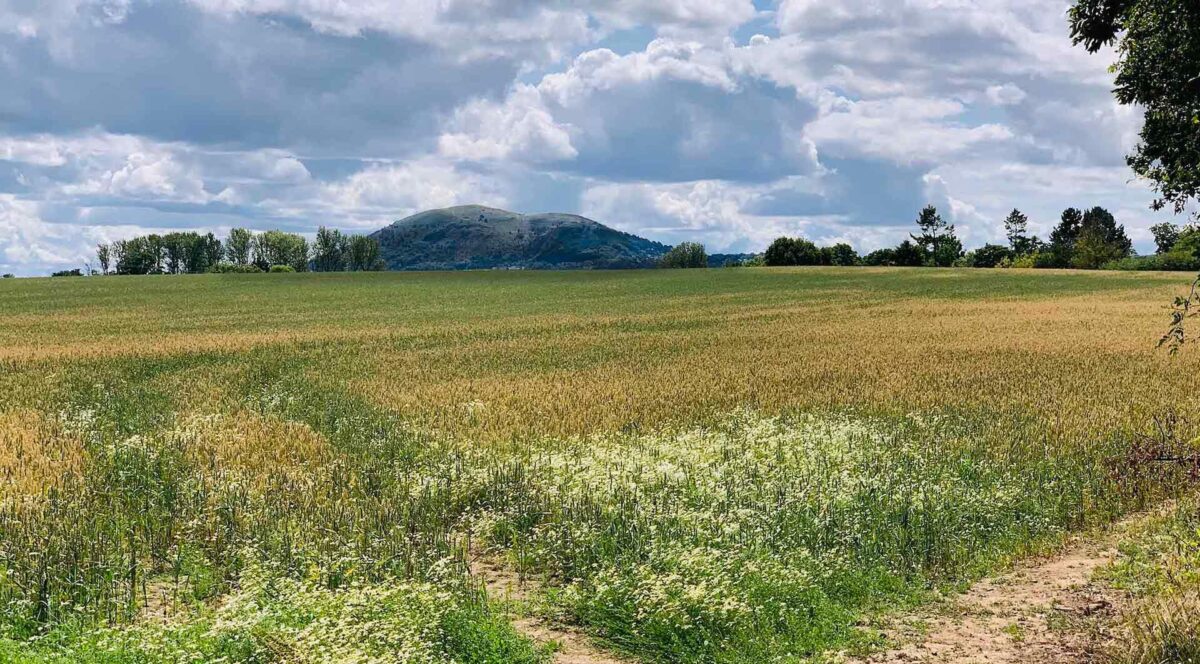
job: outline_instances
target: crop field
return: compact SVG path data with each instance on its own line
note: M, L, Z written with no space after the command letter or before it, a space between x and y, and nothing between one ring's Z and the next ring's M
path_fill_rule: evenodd
M585 632L606 653L636 662L795 663L884 647L875 619L967 584L1020 558L1052 549L1069 536L1187 493L1189 468L1147 462L1196 437L1200 397L1200 355L1192 348L1173 356L1154 347L1186 278L1158 273L823 268L550 273L223 275L0 281L0 662L547 662L555 649L513 626L518 615ZM1144 561L1168 557L1148 545L1111 572L1129 586L1168 574ZM517 601L488 593L479 560L518 576L530 589ZM1160 530L1194 528L1183 511Z

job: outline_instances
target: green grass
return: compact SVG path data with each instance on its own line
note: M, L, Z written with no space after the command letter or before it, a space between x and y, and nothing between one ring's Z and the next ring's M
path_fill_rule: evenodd
M1183 468L1130 472L1140 434L1165 412L1194 410L1200 381L1196 356L1169 357L1153 349L1171 295L1182 286L1177 275L957 270L740 269L678 272L268 275L26 280L0 285L0 475L10 479L0 498L0 656L16 661L151 662L227 658L232 661L339 661L351 656L420 662L539 661L547 656L496 612L466 567L469 557L495 554L538 582L545 617L581 626L612 648L648 662L801 662L836 650L878 646L879 636L859 627L880 612L925 601L932 589L956 587L1065 536L1179 492L1190 480Z

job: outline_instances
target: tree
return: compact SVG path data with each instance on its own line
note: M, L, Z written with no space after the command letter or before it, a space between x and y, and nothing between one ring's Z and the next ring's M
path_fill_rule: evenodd
M925 265L926 252L923 247L909 240L905 240L893 251L892 255L893 265L905 267L919 267Z
M225 242L225 258L231 263L238 265L249 265L251 261L251 253L254 235L251 231L243 228L233 228Z
M1083 213L1075 208L1068 208L1062 213L1060 222L1051 233L1049 250L1052 265L1056 267L1069 267L1076 241L1082 228L1083 218Z
M986 244L974 252L974 267L981 268L994 268L998 266L1005 260L1012 257L1015 251L1005 246L994 244Z
M1008 241L1013 252L1018 255L1030 254L1033 247L1031 239L1027 235L1028 217L1018 209L1014 209L1004 221Z
M1171 252L1174 247L1180 239L1181 232L1181 228L1177 225L1167 222L1152 225L1150 229L1156 244L1156 253L1160 255Z
M781 237L772 242L764 254L764 263L768 266L801 266L820 265L822 261L821 252L814 243L803 238L795 238Z
M117 274L131 275L162 274L165 254L163 238L154 234L145 236L135 237L118 244L119 248L116 264L116 270Z
M940 238L934 248L932 259L934 265L940 267L950 267L954 265L956 261L962 257L964 252L962 242L952 233Z
M307 272L309 258L307 241L301 236L277 230L270 230L254 236L251 244L252 262L263 271L268 271L273 267L279 265L286 265L298 272Z
M1190 201L1200 200L1200 4L1192 0L1077 0L1069 12L1073 40L1093 53L1116 42L1117 60L1113 66L1116 76L1115 94L1119 103L1143 107L1145 117L1139 143L1127 160L1134 172L1152 183L1157 195L1152 207L1157 210L1171 205L1177 213L1183 213Z
M1083 214L1081 229L1074 243L1070 262L1070 266L1082 269L1096 269L1111 261L1128 257L1132 252L1132 243L1125 233L1123 226L1119 226L1111 213L1100 207L1095 207Z
M219 263L224 252L222 244L214 234L210 232L202 236L196 235L191 244L190 251L186 259L186 269L189 273L196 274L209 272Z
M895 249L885 248L868 253L863 259L863 264L869 266L891 266L895 265Z
M1127 257L1132 254L1132 242L1125 232L1124 226L1117 224L1114 215L1104 208L1097 206L1084 213L1082 224L1081 237L1084 231L1093 226L1097 228L1102 235L1105 244L1109 245L1119 258Z
M834 266L853 266L859 264L859 256L849 244L843 243L838 243L830 247L826 248L822 250L823 254L827 255L827 264Z
M318 229L313 247L313 267L315 271L324 272L341 271L347 269L349 241L340 231L327 229L324 225Z
M939 239L946 230L948 226L938 212L936 206L928 205L921 211L916 222L920 230L920 234L909 235L914 242L928 253L932 252Z
M110 270L112 258L112 248L110 244L106 243L101 243L97 245L97 259L103 274L107 274Z
M374 238L361 235L354 235L348 239L348 253L347 269L354 271L381 271L387 268L382 257L381 244Z
M914 234L910 237L929 259L932 264L941 267L950 267L962 254L962 245L955 234L955 227L944 221L934 206L928 205L921 212L916 222L920 230L920 234Z
M669 269L692 268L707 268L707 255L703 245L692 242L685 242L676 246L666 253L660 261L660 267Z

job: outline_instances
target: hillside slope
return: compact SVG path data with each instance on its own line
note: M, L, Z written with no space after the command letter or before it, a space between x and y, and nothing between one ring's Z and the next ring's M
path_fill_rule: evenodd
M613 229L581 216L561 214L523 215L498 209L479 206L463 206L422 212L397 222L371 235L381 243L383 258L391 270L512 269L618 269L650 266L668 250L668 246Z

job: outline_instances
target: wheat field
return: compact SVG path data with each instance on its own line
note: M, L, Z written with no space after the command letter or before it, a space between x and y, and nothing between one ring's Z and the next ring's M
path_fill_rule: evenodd
M584 630L606 649L636 660L671 662L797 662L882 646L872 618L964 584L1019 557L1182 491L1191 479L1185 471L1142 463L1149 445L1170 446L1196 437L1200 357L1189 348L1174 357L1154 347L1184 281L1170 274L813 268L629 272L259 275L6 280L0 290L0 659L18 662L541 662L554 650L522 635L468 564L485 556L528 578L538 591L519 611ZM1168 422L1173 435L1146 442Z

